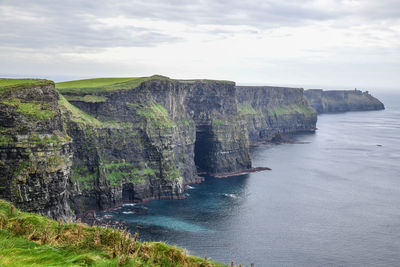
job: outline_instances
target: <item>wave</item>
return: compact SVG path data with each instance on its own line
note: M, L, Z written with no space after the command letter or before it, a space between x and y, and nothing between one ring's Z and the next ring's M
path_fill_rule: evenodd
M134 203L127 203L122 205L124 207L132 207L137 205Z
M135 212L133 211L124 211L121 213L126 214L135 214Z
M234 199L238 198L238 196L234 194L226 193L222 195L225 197L231 198L235 198Z
M213 231L200 225L195 224L187 222L178 218L171 217L159 215L154 215L150 216L133 216L128 218L124 218L127 222L132 223L140 224L150 226L156 226L160 227L179 231L196 232L210 232Z
M113 216L109 214L107 214L102 217L105 219L111 219Z

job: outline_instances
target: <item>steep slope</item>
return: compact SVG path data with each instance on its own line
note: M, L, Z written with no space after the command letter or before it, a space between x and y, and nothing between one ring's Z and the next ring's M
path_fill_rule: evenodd
M12 201L16 206L28 211L38 212L43 215L65 219L75 218L69 207L67 186L70 170L72 153L70 147L71 139L64 130L57 102L58 95L54 88L54 83L46 80L10 79L0 79L0 197Z
M9 200L25 210L39 212L50 217L74 218L73 210L78 217L84 217L87 210L112 208L126 202L135 202L156 199L179 199L184 197L183 191L185 184L198 182L197 169L213 174L235 172L251 168L248 137L245 125L237 110L236 89L233 82L202 80L179 81L160 76L141 78L96 79L63 83L59 85L59 90L66 96L58 95L52 82L43 80L2 80L0 104L2 133L0 147L1 155L0 196Z
M316 128L317 114L308 104L303 94L303 89L299 88L274 87L262 86L237 86L237 95L239 111L245 119L249 136L249 140L253 143L268 141L279 138L281 134L308 131L313 132Z
M321 89L310 89L305 91L305 95L310 104L319 114L324 113L339 112L356 111L380 110L384 109L384 105L379 100L368 93L368 91L364 92L357 90L337 90L325 91Z

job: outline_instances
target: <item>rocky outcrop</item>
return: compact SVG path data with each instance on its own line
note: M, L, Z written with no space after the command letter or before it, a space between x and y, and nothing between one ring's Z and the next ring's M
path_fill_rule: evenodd
M308 104L303 94L303 89L299 88L273 87L261 86L237 86L237 95L239 111L245 120L250 141L255 144L261 142L270 141L275 139L279 139L282 134L298 132L313 132L316 128L317 114Z
M55 218L68 219L75 218L68 204L69 193L67 187L69 178L72 155L70 146L71 139L64 130L61 120L61 116L57 103L58 95L54 88L54 82L42 80L25 80L23 86L19 85L0 86L0 198L6 199L12 202L18 207L27 211L38 212L44 215Z
M384 104L374 97L367 92L369 91L364 92L357 90L335 90L325 91L321 89L310 89L305 91L305 95L310 104L319 114L324 113L342 112L351 111L361 111L376 110L380 110L384 109Z

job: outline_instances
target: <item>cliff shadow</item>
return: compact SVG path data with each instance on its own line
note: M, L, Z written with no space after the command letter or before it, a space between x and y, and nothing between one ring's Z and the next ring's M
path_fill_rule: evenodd
M194 147L194 161L197 169L201 172L213 172L213 166L216 164L212 162L211 158L212 158L211 154L213 153L213 134L211 128L211 126L207 125L200 126L196 126L196 137Z

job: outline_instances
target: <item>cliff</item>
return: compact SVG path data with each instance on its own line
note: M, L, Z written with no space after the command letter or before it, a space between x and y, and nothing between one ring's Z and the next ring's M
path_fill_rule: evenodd
M58 94L55 90L53 82L45 80L32 80L24 79L18 80L0 79L0 198L7 199L26 211L34 211L50 217L57 217L63 219L74 218L73 214L69 207L67 185L69 178L71 162L71 139L66 133L62 125L61 114L58 107Z
M253 143L268 141L275 139L279 139L281 134L299 132L313 132L316 128L317 114L308 104L303 94L303 89L299 88L273 87L261 86L237 86L237 95L239 111L245 120L249 136L249 140Z
M266 87L235 87L234 82L206 80L175 80L160 76L138 78L111 78L83 80L59 83L56 91L53 82L44 80L0 80L0 124L1 134L0 197L11 201L24 210L38 212L49 217L66 219L80 217L90 220L86 211L111 208L127 202L139 202L157 199L184 199L184 185L200 181L199 171L213 175L224 175L250 169L249 140L254 143L275 139L286 133L315 130L316 114L309 106L303 95L303 89Z
M380 110L384 109L384 104L374 97L367 92L369 91L363 92L359 90L339 90L325 91L321 89L310 89L305 91L305 95L310 104L319 114L324 113L356 111Z
M199 80L179 81L160 76L135 79L98 86L99 79L58 84L57 88L66 97L60 99L59 104L62 111L65 128L73 140L72 147L74 154L72 162L70 190L73 209L81 216L80 212L90 209L102 209L116 206L126 202L145 201L155 199L176 199L183 198L184 185L198 181L197 168L211 174L234 172L251 168L248 137L244 124L238 115L234 82ZM90 87L93 82L97 83L96 87Z

